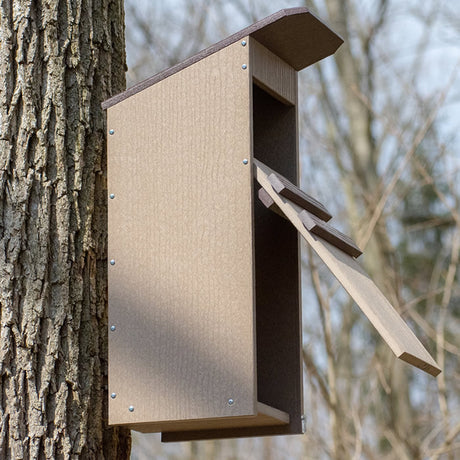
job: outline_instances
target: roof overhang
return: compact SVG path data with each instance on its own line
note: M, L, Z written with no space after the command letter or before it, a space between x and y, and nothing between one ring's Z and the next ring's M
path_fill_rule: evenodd
M106 109L195 63L206 57L247 36L251 36L298 71L334 53L343 42L342 38L334 32L305 7L296 7L298 8L283 9L249 26L176 65L161 72L133 86L127 90L103 102L102 107Z

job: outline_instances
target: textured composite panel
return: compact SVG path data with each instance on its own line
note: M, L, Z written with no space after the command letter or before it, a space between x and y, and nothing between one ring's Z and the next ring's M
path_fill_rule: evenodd
M117 104L108 110L108 128L115 131L108 138L108 191L116 197L109 200L109 259L115 259L115 265L109 265L109 322L117 328L109 333L109 392L117 395L109 404L109 422L128 424L167 420L180 420L256 414L255 379L252 205L252 178L250 166L241 161L251 155L250 86L249 72L241 67L248 62L248 48L236 43ZM226 403L230 397L236 402L231 406Z
M254 81L262 88L268 92L274 97L287 104L294 105L297 103L297 72L289 65L278 56L273 53L254 39L250 37L251 68Z

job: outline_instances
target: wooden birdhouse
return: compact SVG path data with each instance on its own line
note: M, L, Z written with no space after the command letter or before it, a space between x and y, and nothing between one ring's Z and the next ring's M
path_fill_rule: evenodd
M324 206L298 188L297 72L335 52L343 40L304 7L281 11L245 29L103 103L108 115L109 393L109 423L144 432L162 432L163 441L303 433L303 425L299 235L304 237L335 275L399 357L435 375L440 369L356 261L360 251L353 242L326 222L332 217Z

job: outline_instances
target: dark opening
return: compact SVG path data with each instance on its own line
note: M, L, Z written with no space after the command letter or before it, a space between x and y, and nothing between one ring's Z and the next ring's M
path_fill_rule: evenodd
M254 219L255 245L256 297L257 370L258 401L289 413L291 420L286 432L301 432L302 399L301 394L302 376L301 353L301 330L300 317L298 241L297 231L291 223L264 207L257 197L257 192L260 187L256 181L254 185L255 199ZM296 110L295 106L284 104L254 84L253 89L253 145L255 158L283 175L293 183L297 184L297 149Z

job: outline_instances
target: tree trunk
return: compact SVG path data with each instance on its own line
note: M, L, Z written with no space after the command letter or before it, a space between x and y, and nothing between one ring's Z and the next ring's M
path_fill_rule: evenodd
M124 16L122 0L74 1L42 0L0 0L0 202L1 414L0 458L45 458L124 459L129 457L130 439L128 430L107 428L107 401L106 182L105 115L100 106L101 101L125 88Z

